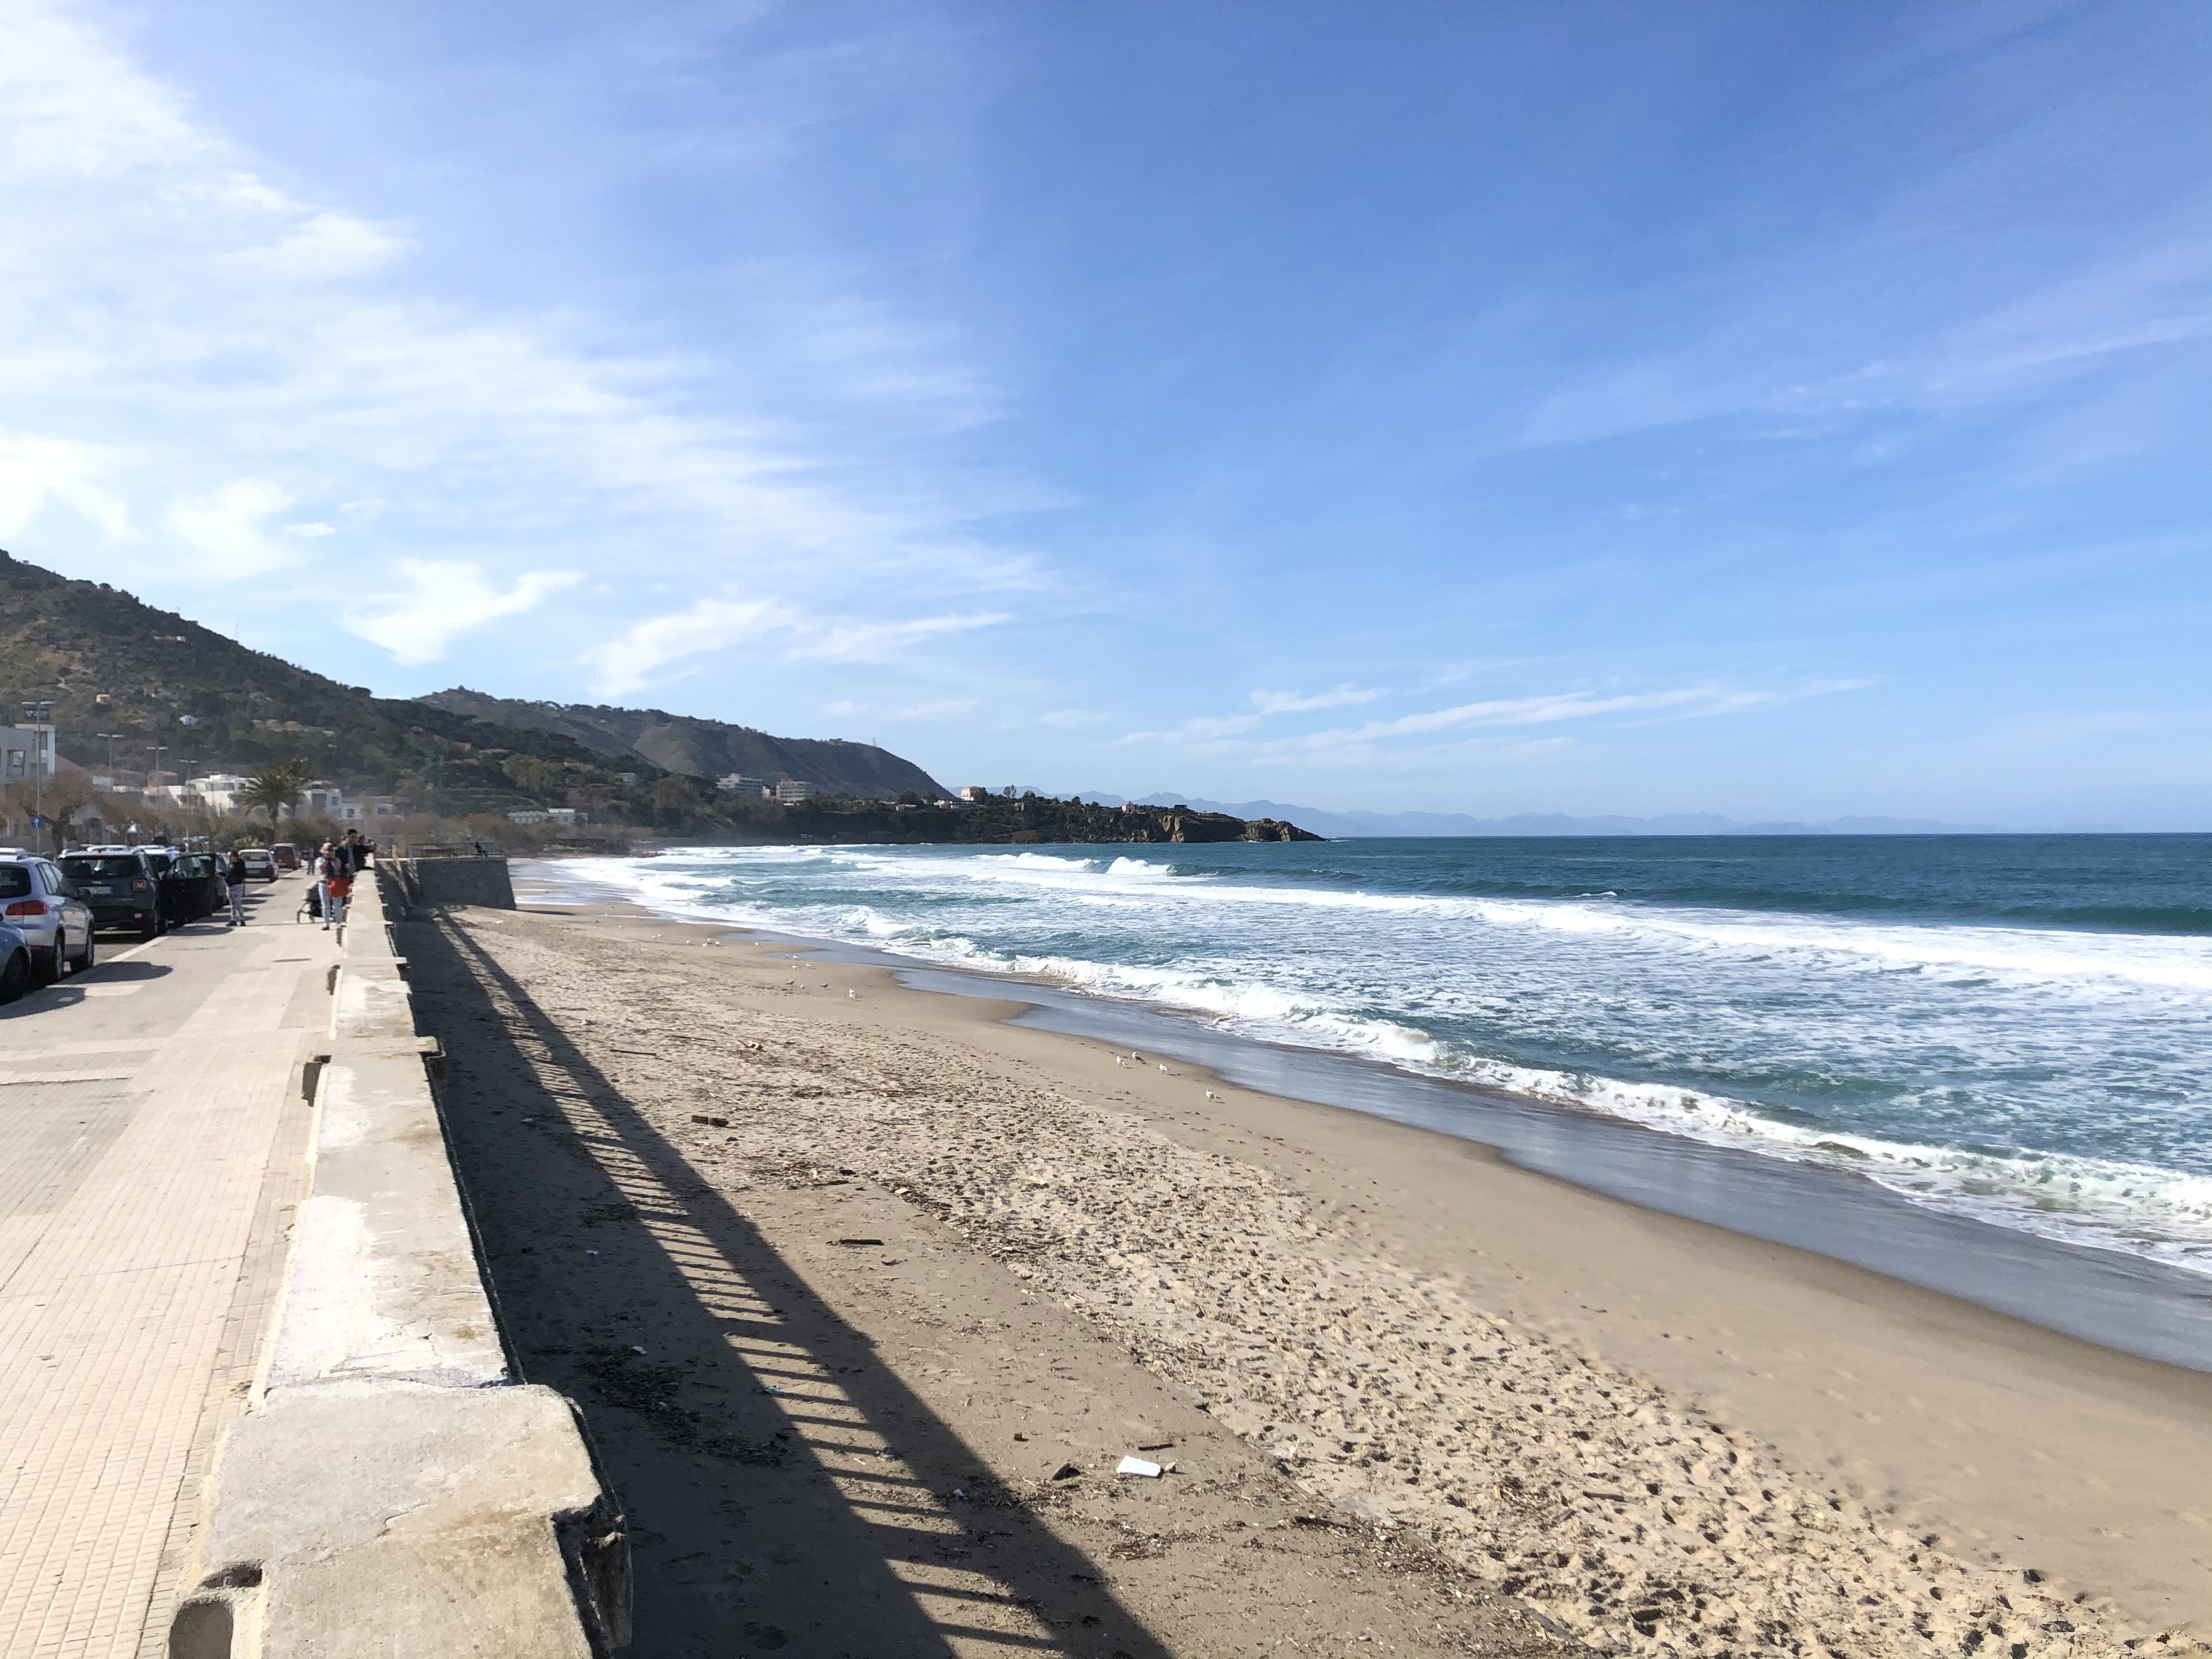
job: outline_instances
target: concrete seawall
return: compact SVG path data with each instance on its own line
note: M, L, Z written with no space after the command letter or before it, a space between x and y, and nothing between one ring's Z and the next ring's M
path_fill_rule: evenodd
M230 1427L217 1454L169 1643L171 1659L344 1659L382 1656L590 1659L629 1643L629 1552L622 1519L599 1475L573 1406L555 1390L520 1382L505 1349L431 1089L437 1044L418 1036L404 965L391 945L379 882L358 883L341 963L332 975L330 1042L311 1073L315 1103L312 1185L293 1238L284 1289L247 1413ZM500 867L470 878L477 890L510 892L502 860L435 861ZM441 890L429 902L471 902Z
M493 857L404 859L395 861L398 878L408 904L461 904L513 909L515 902L506 859Z

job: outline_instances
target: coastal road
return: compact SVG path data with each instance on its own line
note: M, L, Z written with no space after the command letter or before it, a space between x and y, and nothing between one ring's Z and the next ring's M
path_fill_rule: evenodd
M160 1655L210 1451L249 1391L282 1271L290 1218L305 1190L308 1110L299 1089L303 1064L326 1028L333 934L295 922L301 878L257 888L245 929L208 918L142 946L102 939L100 965L0 1010L0 1651L15 1658Z

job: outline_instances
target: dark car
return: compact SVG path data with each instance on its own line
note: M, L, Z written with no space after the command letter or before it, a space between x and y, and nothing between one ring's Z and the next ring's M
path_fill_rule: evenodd
M210 915L228 904L222 861L210 853L179 854L161 879L166 909L173 925Z
M158 938L167 927L155 872L146 852L131 850L65 854L59 861L83 902L91 907L97 929L136 931L145 940Z
M37 984L37 968L31 943L19 929L0 921L0 1005L15 1001Z

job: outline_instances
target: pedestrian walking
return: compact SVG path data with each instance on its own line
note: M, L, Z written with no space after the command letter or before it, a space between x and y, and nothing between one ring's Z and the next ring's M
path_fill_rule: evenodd
M325 921L326 926L335 923L342 927L345 921L353 878L352 866L341 851L336 854L332 872L325 886Z
M328 931L333 921L333 897L331 884L338 878L340 863L332 843L325 842L319 849L313 861L312 872L324 930Z
M225 868L225 878L232 927L246 925L245 895L247 877L246 867L240 851L234 849L228 855Z

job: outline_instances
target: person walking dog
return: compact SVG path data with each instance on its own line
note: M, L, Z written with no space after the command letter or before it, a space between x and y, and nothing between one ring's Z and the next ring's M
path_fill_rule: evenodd
M247 870L240 851L234 849L228 855L225 869L225 879L232 927L246 925L245 896Z

